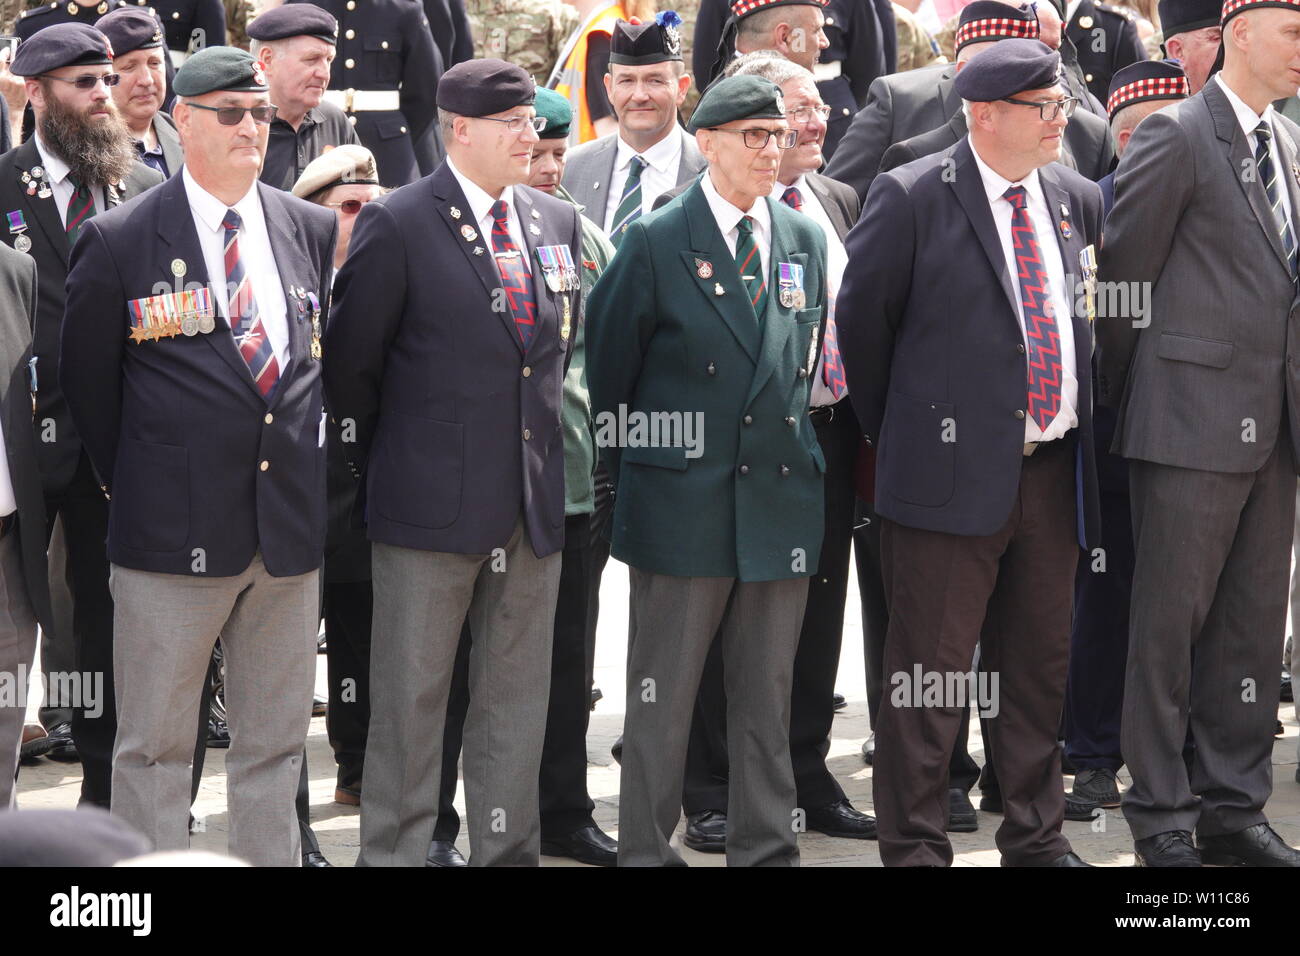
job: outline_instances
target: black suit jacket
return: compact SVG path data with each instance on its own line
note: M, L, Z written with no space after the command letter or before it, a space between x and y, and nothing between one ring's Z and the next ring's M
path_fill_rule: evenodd
M28 228L24 234L33 242L29 254L37 264L38 294L34 341L38 387L34 424L39 437L50 440L38 440L38 458L47 495L58 492L71 482L81 456L81 440L68 411L57 375L60 331L63 320L70 248L55 199L29 195L21 175L42 163L34 137L0 158L0 211L21 210ZM136 163L120 191L110 188L108 200L110 207L137 195L164 179L161 174L141 163ZM0 230L0 239L12 247L16 237L6 228Z
M275 576L301 575L321 566L325 531L325 457L321 362L311 356L311 324L307 299L289 292L296 287L314 292L325 310L337 225L332 212L259 183L257 188L286 301L290 354L268 403L259 392L225 320L218 315L213 333L131 343L128 301L210 282L182 177L175 177L136 200L90 221L73 251L62 342L61 368L68 404L95 467L111 496L108 541L109 560L127 567L163 573L229 576L243 572L259 549L268 571ZM183 283L172 272L177 259L186 265Z
M847 244L849 260L837 302L837 331L853 405L867 440L877 444L876 509L882 516L910 527L962 535L991 535L1007 521L1019 486L1024 444L1027 368L1013 282L969 141L965 140L948 152L928 157L879 176ZM1080 252L1100 239L1102 217L1099 187L1055 163L1038 170L1049 210L1067 207L1073 227L1068 238L1054 230L1068 281L1079 276ZM1079 442L1077 495L1080 545L1098 540L1099 511L1091 416L1091 327L1086 315L1073 317Z
M429 176L365 206L357 220L347 259L335 283L335 316L325 340L326 386L333 418L354 426L356 440L344 446L367 483L360 497L371 540L402 547L454 553L485 554L508 543L521 513L538 557L560 551L564 537L564 469L561 418L562 382L581 305L579 292L552 292L543 281L536 250L543 245L568 245L575 264L582 262L579 217L574 206L522 185L514 187L514 207L524 232L537 306L534 336L525 351L503 292L489 237L478 232L470 206L446 163ZM567 299L568 337L561 335Z
M46 519L40 474L37 465L35 435L31 427L32 401L28 365L32 354L32 324L36 313L37 281L35 264L31 258L0 246L0 413L6 458L17 507L19 544L28 597L39 621L47 627L52 626L46 559Z

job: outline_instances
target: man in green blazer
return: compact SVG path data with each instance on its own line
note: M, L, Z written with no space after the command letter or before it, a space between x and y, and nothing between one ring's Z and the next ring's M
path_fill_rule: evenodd
M748 76L724 79L705 93L691 121L709 167L706 175L679 198L631 224L610 266L597 283L587 309L587 368L598 446L617 485L611 554L630 566L632 591L619 828L619 865L682 865L669 840L679 819L686 746L697 686L714 633L721 633L728 699L727 719L730 772L728 865L797 865L800 822L788 744L792 671L810 575L815 572L823 531L823 459L806 409L825 322L826 239L807 219L770 199L782 149L792 144L779 88L764 78Z

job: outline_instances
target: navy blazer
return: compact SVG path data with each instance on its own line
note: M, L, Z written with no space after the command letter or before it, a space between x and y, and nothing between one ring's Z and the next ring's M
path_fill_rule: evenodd
M128 301L209 282L182 176L174 177L125 205L91 219L72 251L61 350L61 379L74 422L111 500L107 549L111 562L138 570L191 575L232 576L244 571L258 550L272 576L301 575L321 566L325 531L325 455L321 362L311 356L312 325L306 298L290 293L294 287L312 291L326 310L337 223L332 212L260 183L257 188L286 301L291 355L268 402L261 395L224 319L218 315L213 333L129 342ZM184 263L183 281L173 274Z
M851 398L867 440L877 442L876 503L878 514L909 527L961 535L990 535L1003 526L1015 502L1023 459L1027 366L1013 283L969 140L876 177L861 217L846 241L849 262L837 302L837 330ZM1080 282L1080 254L1088 244L1099 244L1102 219L1099 187L1060 165L1041 167L1039 177L1052 218L1069 221L1070 227L1053 229L1074 303L1074 283ZM1073 315L1078 415L1077 496L1080 545L1098 540L1099 524L1091 408L1092 328L1086 315Z
M367 483L359 496L371 540L404 548L483 555L507 544L522 514L537 557L560 551L564 538L564 468L561 423L562 384L581 307L580 291L551 291L543 280L536 249L544 245L568 245L577 268L582 262L579 216L575 206L525 186L514 186L514 205L524 234L537 304L535 331L526 351L504 297L489 237L478 232L470 205L445 162L433 174L366 205L358 216L346 261L335 283L334 317L325 340L325 381L332 417L355 433L344 449ZM566 307L569 327L562 337Z

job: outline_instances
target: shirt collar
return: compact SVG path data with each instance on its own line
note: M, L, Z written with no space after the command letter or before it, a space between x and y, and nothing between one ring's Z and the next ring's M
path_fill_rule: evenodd
M985 163L972 142L971 151L977 165L988 199L990 203L1003 198L1007 189L1013 186L1022 186L1026 189L1029 203L1042 196L1037 169L1033 170L1019 182L1013 182L1000 175Z
M736 229L738 222L747 215L754 219L759 230L765 234L770 233L770 214L766 197L759 197L748 210L742 210L726 200L718 193L707 170L702 178L702 189L720 229L724 236Z
M53 184L61 183L67 176L70 171L69 165L60 157L50 151L43 143L37 133L35 139L39 155L46 173L46 178Z
M480 187L461 173L452 159L447 157L447 165L460 186L473 215L475 223L482 226L485 221L491 219L491 208L496 201ZM513 186L506 186L499 198L506 203L508 211L513 208Z
M666 174L680 155L682 146L682 136L675 126L669 134L640 154L647 164L662 174ZM620 134L617 139L617 153L615 167L616 171L626 173L632 157L639 154L621 138Z
M186 164L181 171L190 207L194 214L209 231L216 232L221 229L227 208L233 208L245 223L261 215L261 207L257 189L257 181L254 181L249 190L233 207L228 206L197 183Z
M1227 97L1239 124L1247 135L1253 134L1261 121L1269 123L1270 129L1272 128L1271 118L1273 113L1273 108L1271 103L1265 107L1263 114L1258 114L1249 106L1228 86L1221 73L1217 73L1214 77Z
M807 181L806 174L801 174L794 182L788 185L782 183L778 180L774 186L770 197L775 201L782 201L782 197L787 189L792 188L798 189L802 201L807 202L811 192Z

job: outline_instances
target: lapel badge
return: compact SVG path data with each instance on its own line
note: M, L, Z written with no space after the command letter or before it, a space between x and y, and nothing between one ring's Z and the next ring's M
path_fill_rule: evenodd
M1063 218L1059 225L1062 238L1068 240L1072 237L1072 230L1068 219Z
M449 209L449 213L453 219L459 220L462 214L458 207L452 205Z
M720 282L715 284L714 291L715 296L720 296L724 295L725 291L723 287Z
M476 246L473 250L473 254L477 256L482 256L484 253L484 249L480 246Z
M170 267L172 274L179 278L184 276L187 271L187 265L183 259L177 258L172 260Z
M24 171L21 176L21 181L25 184L31 182L32 178L30 172Z
M39 189L36 194L39 199L48 199L52 197L52 189L48 183L49 182L42 182Z
M37 191L36 185L33 183L28 185L26 192L28 196L32 196L36 195Z
M1093 25L1094 21L1092 17L1086 15L1079 18L1078 22L1080 27L1085 30L1091 29Z
M534 236L541 236L541 231L539 227L536 223L529 223L529 232Z
M536 220L536 219L540 219L540 213L537 212L536 209L532 209L530 212L532 218Z
M713 276L713 268L710 262L696 258L695 261L697 276L702 279L707 279Z
M1063 219L1068 219L1070 215L1068 206L1064 202L1060 202L1058 206L1061 215Z
M466 224L461 227L461 233L465 240L469 242L475 241L478 237L476 230L470 225Z
M32 168L31 172L31 176L38 179L44 177L44 171L42 167L38 165Z

